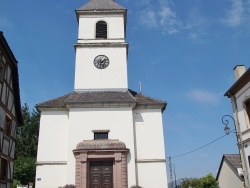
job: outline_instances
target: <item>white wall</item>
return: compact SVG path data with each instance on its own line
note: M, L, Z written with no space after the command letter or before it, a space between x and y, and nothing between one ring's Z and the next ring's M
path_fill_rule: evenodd
M78 39L95 39L96 27L96 23L99 21L105 21L107 24L107 30L108 34L107 38L112 39L123 39L124 37L124 20L123 15L119 14L115 15L81 15L79 19L79 26L78 35ZM98 40L94 42L99 42ZM88 42L90 41L85 41Z
M137 159L165 159L165 151L164 140L163 129L162 118L162 114L160 109L154 109L156 110L149 109L151 110L136 110L134 111L134 115L136 130L137 153Z
M139 178L138 184L143 187L146 188L168 188L168 185L166 171L166 164L164 163L138 163L138 180Z
M248 141L246 141L250 139L250 125L249 118L244 107L244 102L248 99L250 98L250 82L249 82L235 95L236 99L238 114L239 125L240 129L237 131L240 133L242 133L242 140L244 144L245 145L241 148L244 150L245 154L245 158L246 166L248 173L248 180L250 184L250 177L249 172L250 172L248 156L250 156L250 142ZM236 116L235 112L234 115Z
M136 174L134 146L134 125L136 129L137 149L137 160L147 160L152 162L138 163L138 180L141 186L163 188L167 188L167 182L166 165L164 161L165 157L161 110L137 110L133 113L131 108L72 108L68 111L48 111L42 112L40 124L40 129L38 155L37 159L38 163L46 163L43 165L37 165L37 177L42 179L36 182L38 188L48 188L59 185L68 184L75 184L75 158L73 152L77 145L84 140L93 140L94 136L93 130L110 130L109 135L109 139L118 139L126 144L126 147L131 150L128 156L128 183L129 187L136 184ZM65 162L65 165L48 165L47 162ZM59 170L60 172L58 177L63 177L53 182ZM150 181L150 178L155 180L157 181Z
M96 90L111 89L128 88L127 73L127 52L126 47L117 47L113 48L109 47L101 48L102 47L89 48L78 47L76 50L76 55L75 78L75 90L85 90L98 89ZM94 64L94 58L99 55L106 55L109 59L110 62L108 67L104 69L97 69Z
M247 114L244 108L244 101L249 98L250 98L250 82L244 86L236 95L236 98L238 110L238 115L240 126L240 132L241 132L245 131L250 128L249 121Z
M220 174L218 178L218 180L220 188L243 188L242 182L241 181L232 170L228 164L224 161L221 168Z
M36 188L59 188L57 187L62 186L66 185L66 165L41 165L43 166L38 165L36 169Z
M118 139L126 144L126 146L130 151L128 159L128 182L129 186L134 185L135 183L135 165L134 150L133 127L133 117L131 108L99 108L94 109L90 108L89 109L75 108L71 108L69 115L69 134L68 157L68 167L67 171L68 175L67 183L75 183L75 158L72 151L76 148L77 144L84 140L94 140L94 134L91 130L110 130L109 135L109 139Z
M160 109L144 109L140 110L134 110L134 119L136 131L136 140L137 146L136 144L137 153L138 181L140 186L150 188L167 188L167 178L166 163L164 162L165 158L165 152L164 139L162 119L162 113Z
M45 162L52 161L66 161L67 159L67 154L66 156L67 151L68 129L68 112L66 111L45 111L41 113L40 125L39 138L38 149L37 160L38 162L47 161Z
M40 165L37 165L36 170L36 184L36 188L55 188L65 185L66 181L66 172L67 150L68 132L67 134L68 128L68 111L41 111L40 127L38 148L37 161ZM59 162L66 163L58 165L58 161ZM38 179L42 179L39 182Z

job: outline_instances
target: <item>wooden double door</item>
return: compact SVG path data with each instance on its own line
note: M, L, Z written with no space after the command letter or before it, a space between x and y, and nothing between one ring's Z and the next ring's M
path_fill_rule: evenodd
M90 161L89 176L89 188L113 188L113 161Z

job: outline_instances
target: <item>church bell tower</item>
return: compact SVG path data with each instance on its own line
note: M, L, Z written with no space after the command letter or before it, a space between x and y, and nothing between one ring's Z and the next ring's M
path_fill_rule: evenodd
M75 11L77 16L79 26L77 43L75 44L76 56L75 76L74 91L86 91L93 90L99 91L103 90L118 91L128 90L127 67L127 61L128 45L125 41L126 31L126 24L127 10L112 0L91 0L87 3Z
M129 188L135 185L150 188L167 188L166 160L165 153L162 114L166 107L167 102L149 97L128 88L127 63L128 45L125 40L126 34L126 28L127 10L113 0L86 0L85 4L76 10L76 14L78 22L78 36L75 45L75 72L74 91L47 101L38 104L37 107L41 112L36 174L36 188L53 188L73 184L77 188Z

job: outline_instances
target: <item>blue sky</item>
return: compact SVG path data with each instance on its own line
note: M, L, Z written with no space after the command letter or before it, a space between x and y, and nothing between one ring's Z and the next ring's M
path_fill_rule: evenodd
M117 2L128 9L127 41L129 45L128 68L129 88L138 91L141 81L143 94L159 99L166 100L168 104L163 116L166 151L167 156L176 156L198 148L210 142L224 134L221 118L224 114L233 115L230 100L223 95L235 81L233 69L238 64L244 64L246 68L250 68L250 0L191 0L117 0ZM74 70L75 52L73 46L77 39L77 32L78 26L74 10L84 4L87 0L55 1L44 0L42 1L27 0L23 1L0 1L0 28L3 32L19 63L20 90L22 104L27 103L32 109L35 104L66 94L73 91L74 81ZM223 154L237 153L235 134L231 134L202 149L184 156L172 159L176 169L177 178L192 177L200 177L208 173L216 174Z

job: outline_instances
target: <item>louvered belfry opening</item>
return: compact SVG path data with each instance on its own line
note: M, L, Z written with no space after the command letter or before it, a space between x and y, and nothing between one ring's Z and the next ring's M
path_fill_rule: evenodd
M107 39L107 23L104 21L100 21L96 23L96 38L99 39Z

